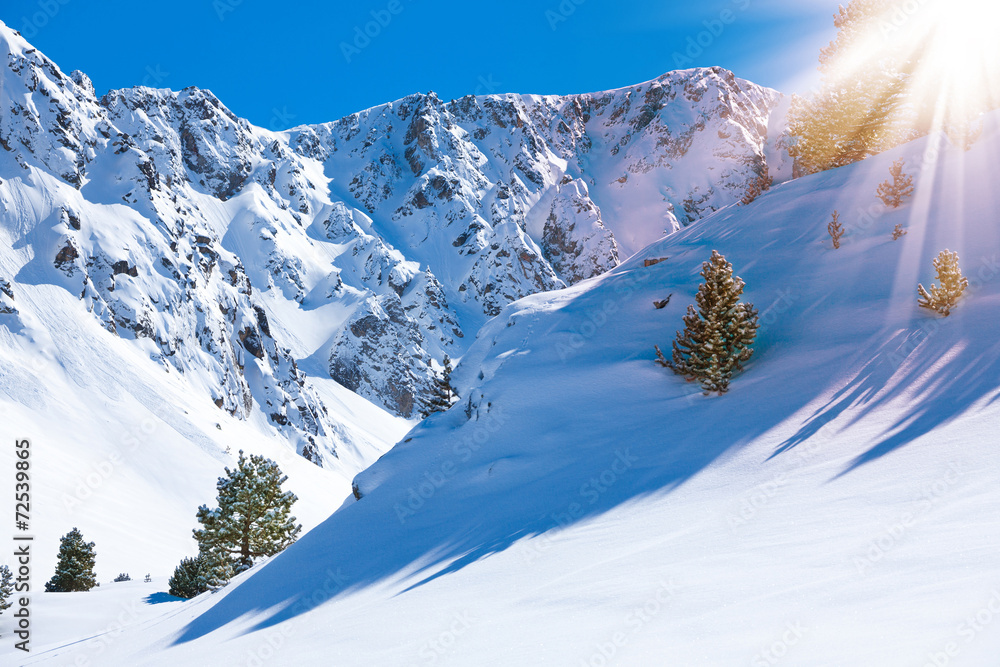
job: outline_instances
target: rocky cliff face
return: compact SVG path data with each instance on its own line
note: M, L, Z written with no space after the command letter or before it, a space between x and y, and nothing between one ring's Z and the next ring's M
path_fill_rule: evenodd
M716 68L675 72L631 88L578 96L473 95L446 103L432 93L415 95L325 124L272 133L237 117L209 92L192 88L177 92L142 88L110 91L99 99L84 73L67 74L0 23L0 57L7 57L0 100L0 198L10 250L1 250L0 317L15 317L18 280L54 283L70 291L110 331L146 347L166 368L195 377L221 409L245 419L258 411L320 464L348 436L309 385L308 373L321 372L399 415L416 416L429 389L434 360L460 356L481 325L515 299L587 279L617 266L620 257L718 208L740 201L752 182L768 171L768 119L781 96Z

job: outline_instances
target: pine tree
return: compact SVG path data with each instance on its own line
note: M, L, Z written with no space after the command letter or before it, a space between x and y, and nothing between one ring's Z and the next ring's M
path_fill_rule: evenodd
M844 230L842 226L839 222L839 213L834 209L832 216L832 221L828 225L828 232L832 240L833 246L835 249L839 249L840 245L840 240L844 234Z
M957 254L946 249L941 251L933 262L940 286L932 284L929 293L922 284L918 284L918 306L936 311L943 316L948 316L953 308L968 286L968 280L962 275Z
M757 312L752 304L739 302L745 283L733 274L732 266L718 251L713 251L710 261L704 263L701 274L704 280L696 295L697 311L690 305L684 318L685 330L677 332L671 361L666 361L657 346L658 361L678 374L686 376L689 381L697 380L706 394L711 392L726 393L731 378L752 356L752 344L758 328Z
M907 96L906 83L915 65L911 55L893 52L888 41L879 38L879 31L887 11L893 9L893 0L853 0L846 7L842 5L833 20L838 32L834 42L821 50L819 68L823 76L823 86L811 99L794 96L789 117L789 132L795 139L788 152L796 159L797 176L850 164L890 148L910 136L900 117Z
M0 613L11 607L13 603L11 600L14 592L13 577L12 573L8 566L4 565L0 567Z
M189 599L201 593L211 590L215 590L226 585L233 575L231 563L225 554L217 552L203 553L194 558L185 558L175 569L168 582L169 587L168 591L171 595Z
M441 373L435 373L434 383L432 387L433 392L427 403L424 415L425 418L431 414L448 410L458 397L451 385L451 375L453 371L451 361L448 355L445 355L443 362L443 368Z
M225 468L226 475L217 481L217 508L211 509L204 504L198 509L197 518L203 527L193 531L201 554L223 554L238 573L252 566L254 559L274 555L295 541L302 528L290 514L290 508L297 498L291 491L281 491L281 485L287 480L276 463L262 456L252 455L248 459L241 449L236 469Z
M907 234L907 230L904 229L900 223L897 223L893 229L892 236L893 240L897 240L903 236Z
M169 588L168 593L173 596L190 599L208 589L199 588L197 581L200 568L200 562L198 558L184 558L175 569L173 574L168 581Z
M741 201L741 205L748 205L757 199L760 195L769 190L773 183L773 178L767 174L766 164L764 170L754 178L748 185L747 191Z
M877 194L887 207L898 208L904 200L912 196L914 189L912 176L903 173L904 159L897 159L890 169L891 181L887 179L877 188Z
M196 580L197 585L203 590L214 590L224 587L235 574L233 564L227 554L220 549L201 552L198 557L199 563L199 568Z
M75 526L71 531L61 538L58 558L55 575L45 585L46 592L66 592L87 591L97 585L93 569L95 564L96 556L93 542L85 542L81 533Z

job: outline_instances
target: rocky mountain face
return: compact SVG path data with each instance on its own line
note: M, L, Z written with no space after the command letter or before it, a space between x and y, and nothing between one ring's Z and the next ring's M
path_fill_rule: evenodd
M444 101L432 93L415 95L325 124L272 133L236 116L208 91L190 88L177 92L139 87L97 95L85 73L66 74L14 32L0 23L0 57L7 58L0 93L0 325L17 330L19 283L58 285L75 295L109 332L134 340L168 371L184 374L221 409L244 419L259 410L317 464L336 456L337 444L350 436L311 388L309 375L323 374L402 417L418 415L443 356L460 357L482 324L509 303L529 294L564 287L607 271L649 242L743 197L753 182L768 174L768 157L780 153L767 129L781 96L716 68L674 72L629 89L574 96L491 95Z

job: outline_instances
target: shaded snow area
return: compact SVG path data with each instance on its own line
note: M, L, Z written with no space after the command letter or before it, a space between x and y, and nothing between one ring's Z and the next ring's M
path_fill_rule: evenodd
M0 248L0 430L5 439L31 438L31 653L15 650L13 609L0 614L0 664L69 666L533 665L994 666L1000 653L1000 435L1000 190L1000 114L988 115L981 138L967 153L936 134L844 168L792 180L780 121L788 99L715 68L674 72L635 87L577 96L472 96L449 102L418 94L326 124L270 133L235 116L207 90L118 89L98 98L84 73L67 74L0 23ZM195 555L195 510L214 500L216 480L242 449L278 461L305 529L298 541L214 591L184 601L167 595L167 579L181 558ZM713 249L730 261L761 316L754 356L724 396L710 396L654 362L654 344L668 350ZM95 544L98 587L86 593L41 593L54 570L59 538L76 526ZM945 248L957 252L970 289L946 319L917 307L917 284L936 282L931 261ZM460 402L420 422L420 408L445 354L460 360L452 377ZM901 157L917 191L900 209L887 209L874 193ZM11 499L15 449L0 447L0 492ZM738 205L751 183L769 173L777 184L749 205ZM826 229L835 209L846 232L835 250Z
M994 511L1000 474L994 458L1000 391L1000 348L995 333L1000 316L1000 232L991 166L1000 163L1000 117L992 116L980 141L967 154L932 136L861 163L780 185L747 207L726 208L652 245L608 274L514 303L485 325L454 375L462 403L417 425L406 438L356 479L362 499L349 502L292 546L223 590L186 603L146 605L92 664L364 664L990 665L1000 653L1000 519ZM708 397L653 363L653 344L668 345L698 286L700 266L716 248L747 283L745 298L759 306L762 326L753 359L725 396ZM941 319L916 307L916 283L933 281L931 261L943 247L957 251L971 289L949 318ZM873 194L896 157L904 157L918 181L918 196L898 210L886 210ZM103 625L57 638L68 627L53 621L49 645L24 664L72 664ZM119 603L104 592L76 596L81 607L111 623ZM68 604L59 595L39 595L37 605L40 643L46 620ZM839 251L831 247L825 223L836 208L847 231ZM140 599L146 589L122 589L122 598ZM890 238L896 222L909 230L898 242ZM652 305L672 293L664 310ZM645 268L644 258L668 258Z

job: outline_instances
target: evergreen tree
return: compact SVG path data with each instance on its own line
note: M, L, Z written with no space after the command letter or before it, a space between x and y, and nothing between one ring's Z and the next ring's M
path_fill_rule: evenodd
M194 558L186 558L181 561L168 581L169 587L168 591L171 595L189 599L201 593L223 587L233 576L232 566L225 554L217 552L202 553Z
M887 179L877 189L877 194L887 207L898 208L904 200L910 197L914 193L913 177L903 173L904 160L900 158L894 162L890 170L891 181Z
M704 280L696 295L697 311L690 305L684 318L685 330L677 332L671 361L667 361L656 347L658 362L672 369L675 373L686 376L689 381L698 380L706 394L711 392L726 393L731 378L752 356L752 344L758 328L757 312L752 304L739 302L745 283L733 274L732 266L718 251L713 251L710 261L704 263L701 274Z
M900 223L897 223L893 229L892 236L893 240L897 240L903 236L907 234L907 230L904 229Z
M0 613L11 607L13 603L10 599L12 598L14 591L13 576L8 566L4 565L0 567Z
M968 286L968 280L963 276L959 266L957 254L946 249L941 251L933 262L940 286L932 284L929 293L922 284L918 284L918 306L933 310L944 316L949 316L951 308L953 308Z
M844 234L844 230L842 226L839 222L839 214L835 209L832 215L832 221L828 225L828 232L832 240L833 246L835 249L839 249L840 245L840 240Z
M188 599L192 598L206 590L199 587L197 582L200 569L200 562L198 558L184 558L175 569L173 574L168 581L168 593L174 596Z
M451 385L451 375L453 371L451 361L448 355L445 355L443 362L443 369L441 373L436 373L433 386L433 393L427 403L424 416L425 418L431 414L448 410L458 397Z
M746 192L741 200L741 205L748 205L765 192L773 185L773 178L769 176L765 165L764 169L750 182Z
M262 456L252 455L248 459L241 449L236 469L225 468L226 475L217 481L217 508L211 509L204 504L198 509L197 518L202 528L193 530L201 555L213 558L221 554L238 573L252 566L254 559L274 555L295 541L301 529L289 511L297 497L291 491L281 491L281 485L287 480L276 463Z
M55 574L45 585L46 592L66 592L87 591L97 585L93 569L95 564L96 556L93 542L85 542L81 533L76 527L60 539L60 546Z
M798 176L853 163L894 146L912 135L903 117L907 93L906 84L915 65L913 54L895 53L890 42L882 38L880 32L886 13L894 8L893 0L853 0L846 6L841 6L833 19L838 32L835 40L821 51L819 68L823 76L822 88L810 99L794 96L789 118L790 135L797 137L789 152L796 160Z

